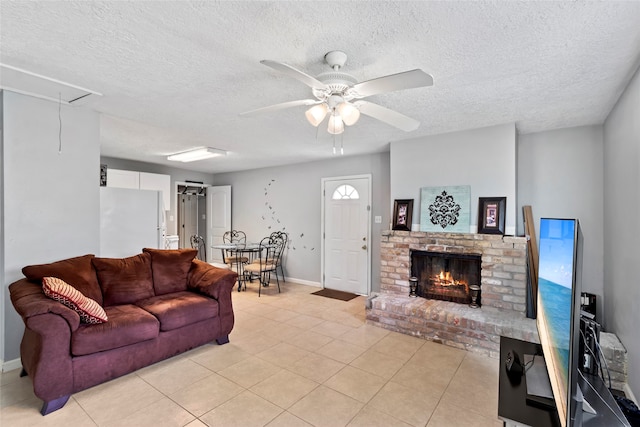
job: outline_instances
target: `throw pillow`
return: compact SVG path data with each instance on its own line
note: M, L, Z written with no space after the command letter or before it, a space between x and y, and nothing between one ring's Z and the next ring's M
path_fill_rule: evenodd
M103 301L102 292L98 283L95 270L92 265L93 254L71 258L47 264L26 266L21 270L27 279L41 284L44 277L57 277L66 282L81 292L83 295L96 301L102 306Z
M51 277L44 277L42 281L45 295L63 304L78 313L82 322L91 324L95 324L107 322L108 318L106 313L102 307L94 300L85 296L75 288L59 278Z
M92 262L96 270L98 281L103 293L105 307L109 306L134 303L140 300L154 296L153 283L151 265L151 256L147 252L127 258L94 258Z
M193 260L198 253L197 249L189 249L171 250L144 248L143 252L150 254L153 279L153 284L156 295L162 295L175 292L187 290L187 280L189 271Z

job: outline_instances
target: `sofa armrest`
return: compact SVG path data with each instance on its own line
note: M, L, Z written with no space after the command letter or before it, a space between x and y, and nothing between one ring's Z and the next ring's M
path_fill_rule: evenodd
M213 298L221 302L231 298L231 291L237 279L237 273L227 269L222 269L202 261L198 260L193 260L188 276L188 288Z
M80 320L78 313L59 302L47 297L44 293L41 285L31 282L26 279L22 279L9 285L10 297L13 305L17 312L22 318L26 326L28 319L32 317L50 313L61 316L68 323L71 333L79 328Z

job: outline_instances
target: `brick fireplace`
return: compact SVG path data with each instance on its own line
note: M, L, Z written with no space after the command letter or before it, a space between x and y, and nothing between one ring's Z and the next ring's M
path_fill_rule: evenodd
M483 303L483 309L509 311L520 316L525 316L526 306L526 238L484 234L408 232L409 231L384 231L382 235L381 248L381 292L406 297L409 293L409 278L411 274L411 251L424 251L442 253L468 255L479 255L481 259L481 296Z
M416 232L386 230L381 233L381 292L370 296L367 301L366 316L367 322L384 328L482 354L495 358L499 357L500 335L527 341L539 342L535 320L526 317L526 261L527 253L525 237L477 234ZM409 298L409 279L412 275L411 268L411 251L427 251L452 254L479 255L481 260L481 308L472 308L467 304L419 297ZM626 351L615 335L603 332L599 338L609 367L614 388L621 389L626 381L627 360Z
M421 337L453 346L498 357L500 334L530 341L537 341L536 322L526 318L526 238L484 234L389 231L383 231L381 238L381 273L380 294L370 297L367 312L367 321L391 330ZM471 308L467 302L459 303L437 299L409 298L409 279L412 275L412 253L428 252L476 257L480 259L480 298L482 303L480 308Z

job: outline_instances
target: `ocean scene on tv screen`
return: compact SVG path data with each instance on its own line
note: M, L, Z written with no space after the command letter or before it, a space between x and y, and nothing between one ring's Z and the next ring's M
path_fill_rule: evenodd
M561 390L567 390L569 363L569 354L571 323L573 264L574 258L575 220L551 219L542 219L540 225L540 235L538 297L538 316L546 333L549 347L552 353L552 360L547 362L552 364Z

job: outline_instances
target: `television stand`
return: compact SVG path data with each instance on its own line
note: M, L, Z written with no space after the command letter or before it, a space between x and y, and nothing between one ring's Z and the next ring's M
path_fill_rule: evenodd
M542 405L527 404L527 387L524 375L519 380L514 377L509 378L504 363L510 351L514 351L522 357L525 355L542 354L542 350L539 344L519 340L502 336L500 342L499 398L498 405L498 416L503 422L505 427L525 426L548 427L557 427L561 426L555 407L550 408ZM536 361L540 356L536 356Z
M499 398L498 407L498 416L503 422L505 427L527 426L544 427L550 426L557 427L561 426L555 407L549 407L532 402L527 395L527 385L524 376L519 379L513 376L509 379L504 362L508 353L514 351L520 355L526 355L541 354L541 348L539 344L519 340L502 336L500 342ZM600 377L588 374L578 375L578 384L585 398L593 407L595 414L582 410L582 427L593 427L630 426L610 392ZM542 361L542 356L536 356L534 363L538 363L539 357Z

